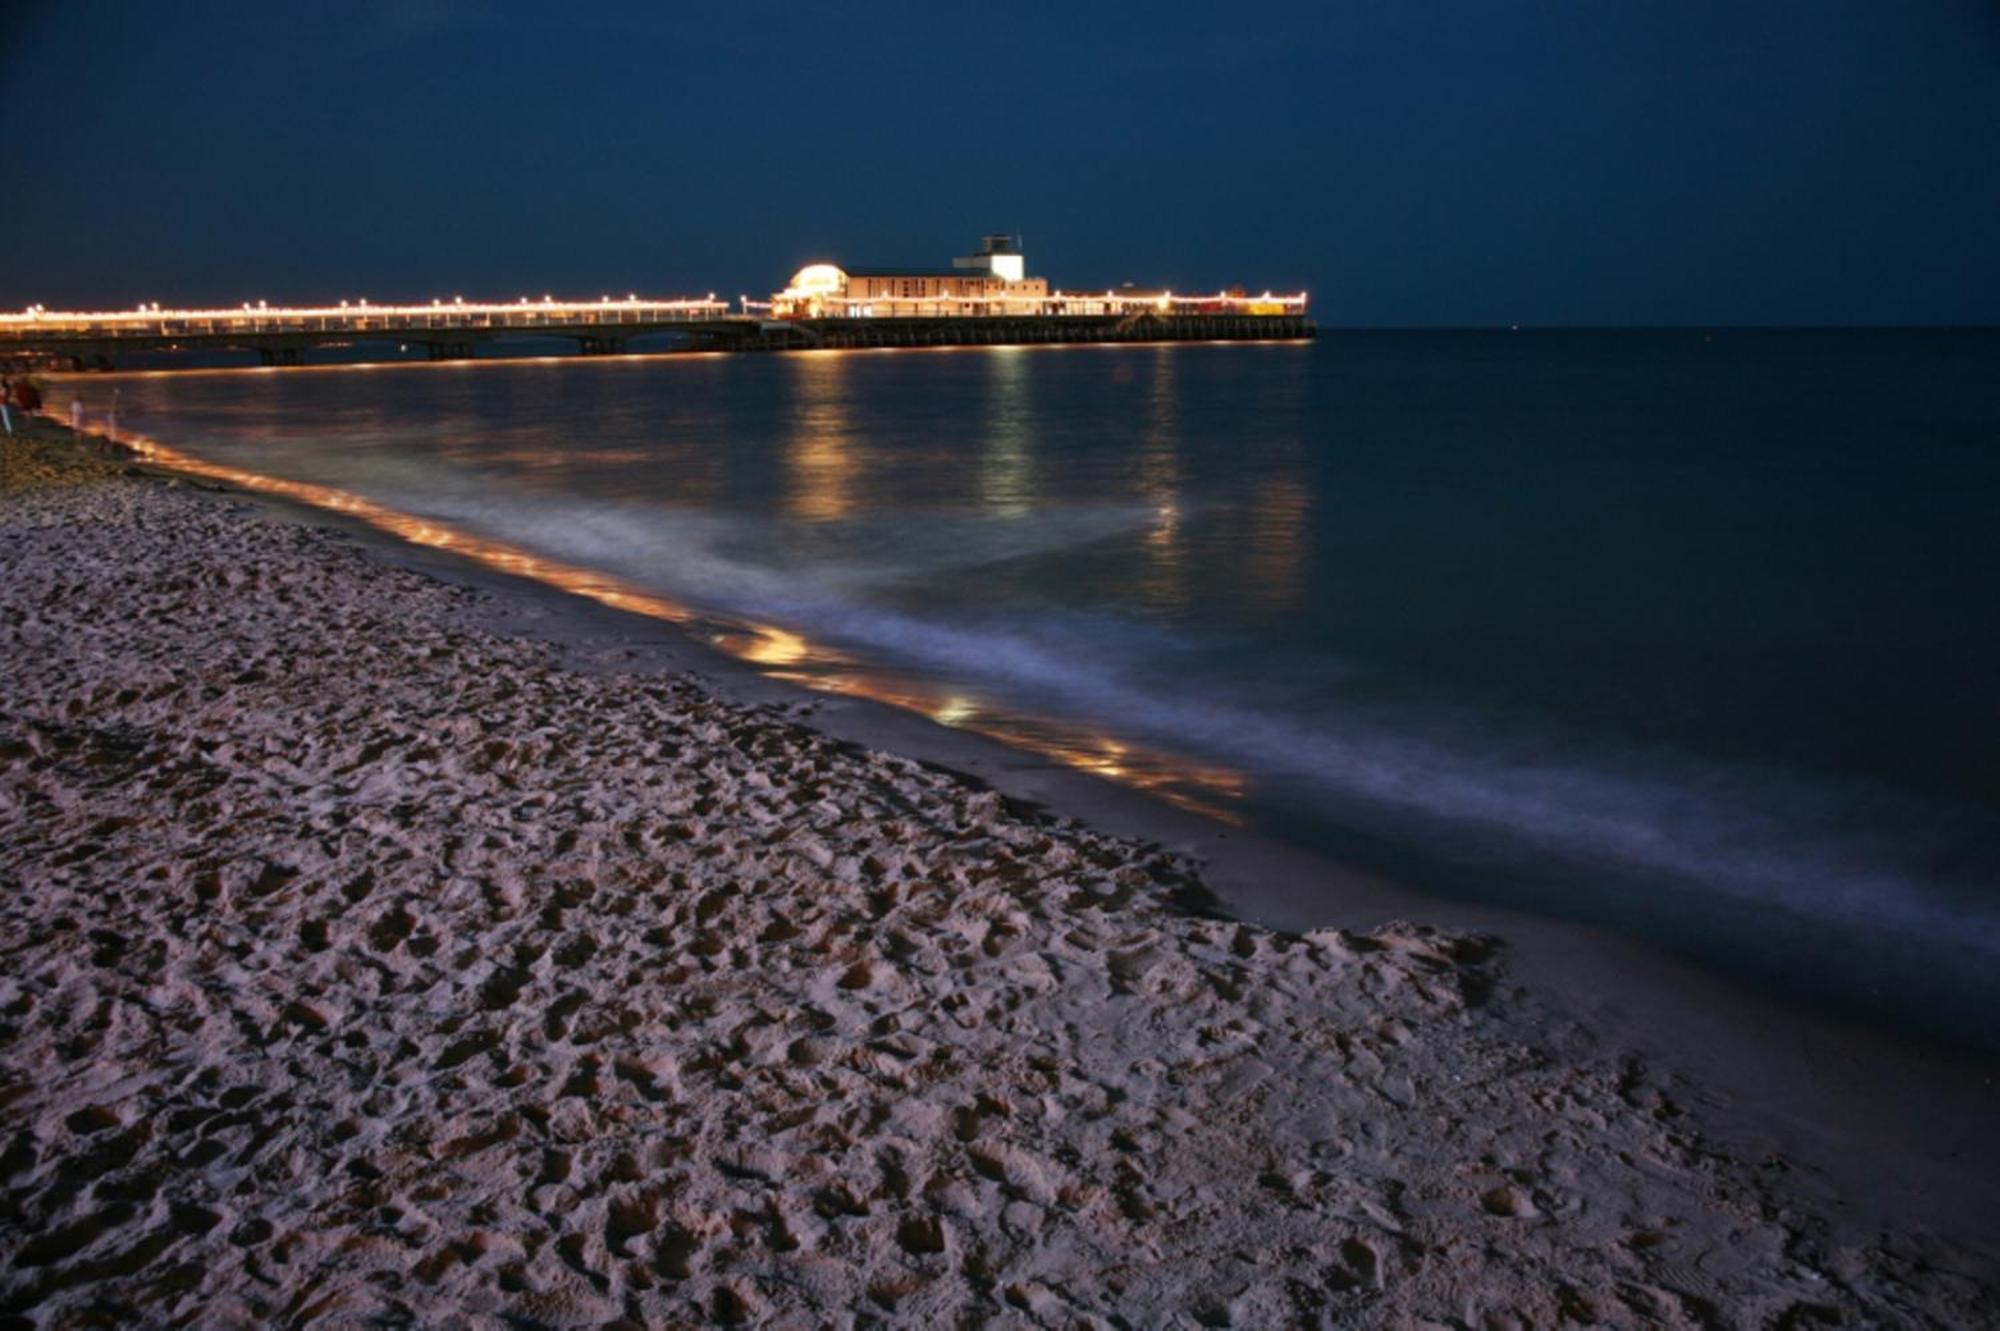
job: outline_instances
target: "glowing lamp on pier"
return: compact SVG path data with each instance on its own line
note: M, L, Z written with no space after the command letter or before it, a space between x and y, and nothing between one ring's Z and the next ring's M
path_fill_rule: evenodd
M778 295L774 304L781 303L788 307L788 312L805 314L814 318L822 317L829 303L844 299L849 283L848 274L835 264L816 263L805 266L795 274L785 290Z

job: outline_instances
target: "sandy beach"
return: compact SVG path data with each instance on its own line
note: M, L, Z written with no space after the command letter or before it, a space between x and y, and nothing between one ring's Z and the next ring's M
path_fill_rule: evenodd
M793 703L732 701L690 673L575 659L551 640L496 631L487 592L391 565L336 531L274 516L244 497L149 473L39 423L0 457L0 1310L9 1325L1393 1327L1980 1327L2000 1308L1992 1235L1880 1229L1829 1216L1783 1158L1750 1155L1615 1046L1536 1040L1511 982L1508 938L1406 922L1286 933L1215 915L1196 861L1027 804L953 772L825 734Z

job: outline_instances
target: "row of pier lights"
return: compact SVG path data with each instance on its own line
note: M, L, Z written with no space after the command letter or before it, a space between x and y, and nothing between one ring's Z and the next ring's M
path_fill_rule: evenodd
M34 304L18 314L0 314L0 337L43 337L66 334L103 337L197 335L226 332L310 332L363 331L373 328L561 327L580 324L677 322L728 317L729 305L711 293L704 298L648 299L631 294L621 299L606 295L595 301L559 300L547 294L538 301L524 297L512 302L467 302L463 296L434 299L427 304L376 304L367 299L341 300L335 305L299 307L271 306L268 301L246 302L235 308L164 308L158 303L141 303L130 310L65 312Z
M357 332L377 328L521 328L611 324L671 324L736 318L762 321L819 318L1081 317L1214 315L1303 317L1307 304L1307 293L1246 295L1234 291L1196 296L1124 290L1095 293L1054 292L1042 297L929 295L920 301L831 300L810 314L774 311L774 302L739 296L736 311L713 293L701 298L648 299L632 293L621 299L605 295L594 301L519 298L512 302L467 302L461 295L424 304L375 304L365 299L308 307L271 306L267 301L245 302L238 308L163 308L157 301L118 311L53 311L35 304L18 313L0 313L0 339L31 340L65 335L98 337L199 335L229 332Z

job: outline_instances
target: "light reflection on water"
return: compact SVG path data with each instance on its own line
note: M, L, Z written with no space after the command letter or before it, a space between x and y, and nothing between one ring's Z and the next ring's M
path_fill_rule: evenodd
M764 675L818 691L861 698L926 715L939 723L987 736L1059 763L1148 792L1186 810L1235 824L1242 820L1233 804L1243 795L1244 777L1225 768L1196 763L1054 720L997 713L963 696L870 670L854 658L775 625L743 621L719 626L714 618L601 573L540 556L507 543L479 537L438 522L414 517L335 488L293 481L209 462L139 433L121 432L120 441L149 463L301 503L352 518L418 546L445 551L488 568L564 591L621 611L648 616L684 627L723 652L756 666ZM824 477L824 470L809 467L806 474Z
M986 511L1007 518L1020 518L1032 512L1037 500L1034 466L1035 425L1026 347L995 348L987 362L990 378L986 404L979 422L966 422L967 431L984 426L984 442L980 457L980 496Z
M785 450L790 476L788 509L797 517L816 522L836 521L848 515L854 505L850 493L856 473L847 387L842 372L844 362L837 352L814 352L798 357L788 443Z
M1991 521L2000 397L1986 334L1333 334L1318 345L916 349L120 377L133 422L247 487L320 486L333 509L601 601L680 622L765 671L820 689L876 698L1455 891L1604 920L1698 951L1872 992L1896 960L1877 934L1910 940L1909 969L1943 971L1919 946L1986 948L1998 939L1995 640L1976 631L2000 568ZM94 410L110 381L84 380Z

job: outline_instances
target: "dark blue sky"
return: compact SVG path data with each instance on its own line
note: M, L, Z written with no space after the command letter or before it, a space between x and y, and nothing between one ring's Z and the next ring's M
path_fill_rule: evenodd
M1326 324L2000 322L2000 6L1989 0L1330 0L1317 4L822 5L741 3L697 6L31 4L0 6L0 142L10 166L0 218L0 306L541 294L767 292L804 260L938 263L990 228L1025 230L1031 268L1070 288L1124 281L1311 289Z

